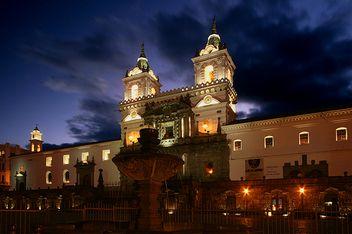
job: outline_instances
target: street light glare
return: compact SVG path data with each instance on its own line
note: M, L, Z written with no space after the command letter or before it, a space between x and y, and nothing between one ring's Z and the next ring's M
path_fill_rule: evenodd
M301 195L305 193L305 188L304 187L300 187L299 190L299 192Z
M243 191L244 194L247 195L249 194L249 189L248 188L244 188Z

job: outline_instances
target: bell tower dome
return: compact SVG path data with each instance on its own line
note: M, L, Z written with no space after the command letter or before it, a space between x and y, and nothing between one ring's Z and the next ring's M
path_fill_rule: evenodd
M141 51L139 57L138 57L136 66L130 70L126 72L126 76L123 78L124 88L124 100L135 100L144 96L154 95L160 92L161 83L159 83L159 79L154 73L150 66L149 62L145 54L144 48L144 44L141 44Z
M210 34L208 37L207 42L204 48L197 53L196 57L192 58L192 62L194 63L195 84L210 83L216 80L225 78L229 80L232 85L233 83L233 77L236 67L224 43L222 43L221 38L217 31L216 21L214 16L213 20Z
M30 134L30 141L29 139L30 144L29 147L31 152L40 152L42 151L42 147L43 141L42 134L38 128L37 124L36 126Z

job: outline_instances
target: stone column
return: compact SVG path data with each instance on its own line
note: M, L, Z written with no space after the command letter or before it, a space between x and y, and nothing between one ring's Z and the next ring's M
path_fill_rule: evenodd
M187 114L184 118L183 116L184 120L184 137L187 138L185 137L190 137L189 134L189 117Z
M161 224L161 218L158 212L159 207L159 203L158 196L159 196L162 183L157 181L149 180L145 180L141 181L138 181L139 188L140 208L140 215L138 219L138 230L151 230L156 231L162 229Z

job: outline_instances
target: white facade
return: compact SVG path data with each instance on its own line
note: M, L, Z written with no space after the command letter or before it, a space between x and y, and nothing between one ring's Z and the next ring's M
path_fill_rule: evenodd
M122 145L120 140L115 141L111 141L89 144L78 146L52 150L36 153L32 153L14 156L11 157L11 170L12 174L11 179L11 187L16 188L15 172L26 171L27 175L27 180L26 187L34 189L43 188L54 188L61 187L64 185L75 185L77 181L76 169L74 166L78 160L80 161L84 161L86 155L91 162L94 156L95 167L94 170L94 187L98 184L99 169L103 169L104 185L115 185L119 183L120 179L120 174L117 168L112 161L112 158L119 153L121 145ZM69 174L69 180L65 180L65 174L68 170ZM49 172L52 176L51 182L47 180Z
M229 141L230 153L229 157L230 165L230 180L240 180L241 178L254 179L262 179L263 176L268 179L283 178L283 167L285 163L289 163L293 166L297 160L299 165L302 165L302 155L307 155L309 165L313 164L317 165L321 161L327 160L328 168L328 176L343 176L346 171L348 175L352 175L352 139L348 135L352 130L352 108L337 110L294 116L234 124L222 127L222 131L226 134ZM254 160L260 158L260 164L255 171L248 168L248 160ZM307 144L300 143L300 133L308 133L309 138ZM273 147L265 147L265 139L268 135L273 137ZM337 135L339 129L346 129L346 138ZM241 141L241 147L235 147L235 141Z

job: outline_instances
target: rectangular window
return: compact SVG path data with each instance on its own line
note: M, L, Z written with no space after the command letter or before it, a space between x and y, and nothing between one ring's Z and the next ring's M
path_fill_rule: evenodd
M347 141L347 128L337 128L336 131L336 141Z
M70 156L71 155L65 154L67 155L63 155L63 164L65 165L69 164Z
M110 149L105 149L107 150L103 150L102 153L102 160L104 161L109 160L110 153Z
M240 140L235 140L234 143L234 151L237 151L242 150L242 141Z
M299 135L299 144L302 145L309 144L309 132L301 132Z
M46 157L46 167L51 167L52 165L52 157Z
M268 136L264 138L264 147L266 148L270 148L274 146L274 137L270 136Z
M82 154L82 158L81 158L83 163L88 163L89 156L89 152L83 152Z

